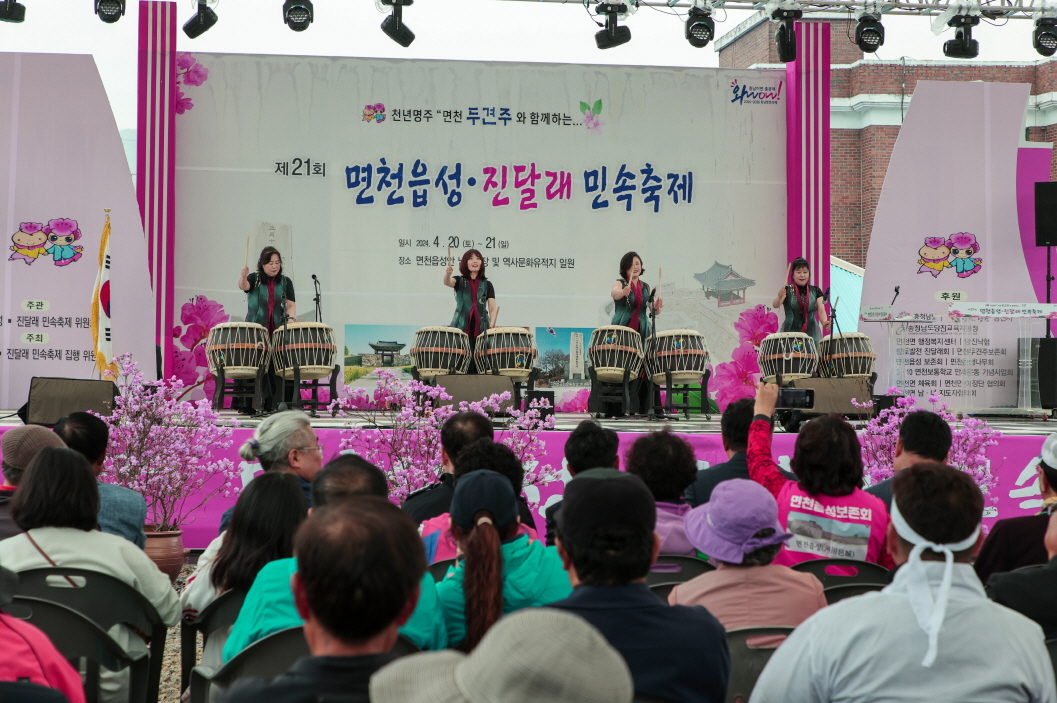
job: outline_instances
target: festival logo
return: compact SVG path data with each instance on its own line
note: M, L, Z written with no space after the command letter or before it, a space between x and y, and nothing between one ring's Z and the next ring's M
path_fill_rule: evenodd
M42 257L51 256L55 266L66 266L79 260L82 256L83 246L73 244L81 238L81 233L75 220L64 218L48 220L47 226L34 222L24 222L19 224L19 229L12 237L11 255L9 261L22 260L26 265L30 265Z
M978 272L982 267L982 259L973 257L980 251L981 247L973 233L959 232L946 237L927 237L923 246L919 248L917 263L921 265L917 273L929 273L936 279L944 269L950 268L954 270L959 278L966 278Z
M593 104L583 101L579 103L580 110L583 115L583 123L588 132L592 132L598 134L605 123L600 120L598 116L602 110L602 99L596 99Z
M386 117L384 104L380 103L375 104L369 104L364 106L362 121L370 123L374 122L379 123L385 121Z
M778 104L781 99L784 81L779 79L776 83L766 84L739 84L738 80L734 79L731 84L732 94L731 103L737 103L742 105L759 104Z

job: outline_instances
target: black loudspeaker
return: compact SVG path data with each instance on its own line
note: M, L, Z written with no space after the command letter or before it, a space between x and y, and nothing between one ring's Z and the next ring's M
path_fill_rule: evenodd
M808 415L820 415L834 413L850 416L862 416L869 417L872 413L872 407L860 408L852 404L853 398L860 403L868 403L872 401L872 386L869 378L806 378L793 381L788 384L795 388L809 388L815 391L813 408L801 412Z
M1035 182L1035 214L1036 246L1057 246L1057 182Z
M499 394L507 391L513 398L513 384L509 377L486 374L474 375L445 374L436 376L436 385L445 389L453 400L443 404L458 406L460 402L465 401L469 403L479 401L493 394ZM512 400L502 404L499 412L506 413L513 404Z
M34 424L52 427L63 417L73 412L84 411L93 411L103 415L110 415L114 408L114 400L119 395L117 387L112 381L91 380L51 377L32 377L27 403L18 410L18 415L24 424Z
M1038 381L1039 399L1040 408L1051 409L1057 407L1057 338L1038 338L1038 355L1036 369L1036 373Z

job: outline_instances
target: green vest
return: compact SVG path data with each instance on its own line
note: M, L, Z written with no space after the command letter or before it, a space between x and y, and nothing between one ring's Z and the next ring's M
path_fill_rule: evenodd
M268 285L258 276L256 285L247 292L248 311L245 321L268 327L267 313L268 305ZM274 330L284 325L283 318L285 312L281 303L282 299L286 296L289 279L284 275L280 275L275 279L274 296L274 305L272 317Z
M456 307L450 326L465 331L468 325L472 305L471 296L471 285L468 278L459 276L456 281L455 291ZM487 299L488 286L486 279L479 279L477 302L477 310L480 321L481 335L490 327L490 323Z
M615 308L610 325L630 326L633 310L636 304L634 290L627 296L615 301ZM639 314L639 326L638 330L644 339L650 334L650 323L648 313L648 306L643 305ZM649 299L651 289L647 283L642 281L642 294L645 300ZM628 285L627 280L619 279L623 287Z

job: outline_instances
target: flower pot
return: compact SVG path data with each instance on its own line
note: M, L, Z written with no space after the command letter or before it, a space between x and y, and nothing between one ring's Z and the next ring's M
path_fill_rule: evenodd
M171 531L163 532L145 531L147 540L144 552L158 567L162 572L169 576L171 582L175 582L178 577L190 550L184 548L182 540L182 531Z

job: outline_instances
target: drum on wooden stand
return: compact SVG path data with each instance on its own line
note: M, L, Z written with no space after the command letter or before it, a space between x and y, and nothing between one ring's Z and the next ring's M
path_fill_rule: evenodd
M765 337L760 346L759 363L765 382L775 382L779 372L783 381L812 377L818 365L818 355L813 337L803 333L791 332L793 333L776 333Z
M589 342L588 357L599 381L610 383L622 383L627 370L629 380L635 380L641 371L644 356L641 335L637 331L625 326L610 325L601 327L593 331Z
M273 364L276 374L287 380L294 380L294 366L299 367L299 378L304 381L324 378L332 374L335 366L336 347L333 327L313 322L293 322L276 329L273 336Z
M495 327L487 330L476 339L474 356L479 374L497 372L501 375L510 377L515 381L523 382L528 380L533 368L538 352L533 335L526 328L516 327Z
M220 378L220 368L223 367L223 376L227 379L247 379L256 378L260 370L265 369L269 360L270 344L267 329L259 324L240 322L218 324L211 328L207 337L206 350L209 372L216 377Z
M695 330L676 330L658 331L655 338L651 336L647 338L645 348L645 363L647 372L654 384L663 385L667 383L667 372L671 372L672 385L686 385L700 382L706 372L709 361L709 353L703 336Z
M470 347L468 335L460 329L452 327L433 326L419 329L416 333L409 353L420 378L430 380L438 375L451 373L464 374L468 371L470 360Z
M830 335L822 338L819 344L820 372L823 376L832 378L855 377L869 377L873 374L876 358L876 354L870 338L865 334L856 332Z

